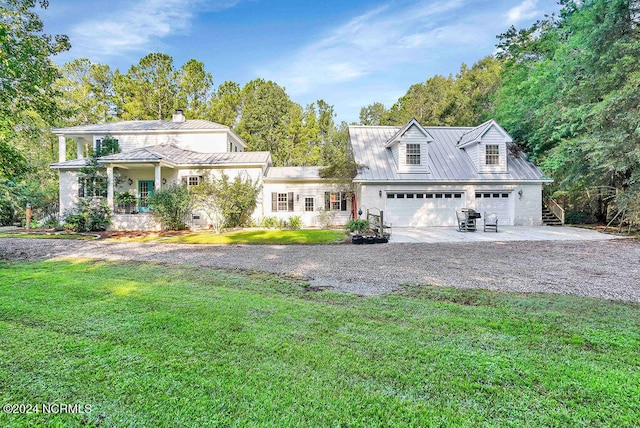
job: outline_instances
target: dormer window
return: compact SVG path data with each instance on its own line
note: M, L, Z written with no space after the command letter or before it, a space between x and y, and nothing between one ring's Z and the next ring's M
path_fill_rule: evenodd
M490 145L486 145L485 158L486 165L499 165L500 163L499 155L500 151L499 149L499 145L495 145L491 144Z
M420 144L406 144L406 165L420 165L421 161L420 156L421 158Z

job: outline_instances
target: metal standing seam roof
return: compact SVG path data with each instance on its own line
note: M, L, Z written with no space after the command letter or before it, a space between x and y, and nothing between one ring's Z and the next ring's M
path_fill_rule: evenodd
M170 131L221 130L230 130L230 127L204 120L187 120L183 122L174 122L170 120L135 120L129 121L112 122L103 124L80 125L72 127L51 129L53 133L66 134L101 133L126 132Z
M97 161L100 163L125 163L164 162L177 167L198 166L231 165L242 165L257 164L267 166L271 161L270 152L236 152L214 153L201 153L182 149L172 145L158 145L138 149L127 152L119 153L102 157ZM79 159L49 165L53 168L67 168L82 167L86 165L86 159Z
M465 146L465 145L470 143L479 141L482 136L492 125L496 124L494 120L490 120L476 127L471 129L463 134L460 139L457 145L459 147Z
M265 181L296 180L325 180L320 175L320 170L324 167L318 166L300 166L298 167L270 167L267 171L265 178Z
M507 173L479 173L464 149L457 146L463 135L480 127L423 127L435 140L429 143L428 156L429 173L398 173L391 149L385 147L390 138L394 136L401 128L396 126L349 126L349 134L355 160L361 167L354 181L358 182L377 181L414 181L418 182L441 181L457 182L472 181L551 181L533 163L529 162L523 154L517 158L507 150Z

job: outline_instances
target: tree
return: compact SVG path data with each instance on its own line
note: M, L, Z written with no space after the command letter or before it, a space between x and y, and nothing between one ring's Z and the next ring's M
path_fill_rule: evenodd
M199 185L192 187L190 191L194 199L195 206L203 210L212 221L214 228L218 234L225 227L236 227L248 225L257 204L257 198L261 189L257 181L253 182L248 176L243 177L239 174L231 181L227 175L222 172L220 179L210 174L205 176Z
M382 124L382 117L387 113L385 106L379 102L375 102L367 106L361 108L359 116L360 124L370 126L377 126Z
M62 77L56 81L55 86L60 92L58 99L60 107L67 112L67 117L63 126L71 126L100 123L104 123L111 119L115 113L113 80L113 73L108 65L93 64L86 58L74 60L64 65L61 70Z
M399 99L390 109L385 111L382 105L378 106L372 105L361 110L361 120L369 120L366 115L373 114L372 119L383 125L403 125L412 118L416 118L422 125L441 126L469 126L483 122L491 117L493 107L492 96L500 86L501 79L502 61L490 56L479 61L469 68L463 63L459 72L456 76L445 77L440 75L433 76L422 83L412 85L404 96Z
M284 165L290 154L287 150L288 145L282 143L287 140L288 134L289 116L292 106L292 102L283 88L271 81L266 81L262 79L255 79L245 85L242 91L241 118L238 127L239 134L247 143L250 149L256 151L270 151L275 165Z
M37 130L32 127L33 123L41 120L51 124L60 114L55 101L55 91L52 83L60 76L50 57L70 48L68 37L62 35L51 36L42 33L43 23L33 9L36 5L36 0L5 0L0 5L0 179L6 179L20 177L27 171L27 162L21 150L15 146L14 141L18 139L24 140L33 137ZM43 8L48 7L48 1L41 0L37 3Z
M151 53L140 60L138 65L132 66L126 74L116 73L114 77L114 83L119 114L122 119L131 120L160 120L170 118L175 108L180 107L177 103L179 89L178 74L173 65L173 60L171 56L160 53Z
M556 189L567 194L574 209L587 211L603 221L621 210L614 205L637 206L626 202L640 197L637 185L640 178L640 138L638 134L640 86L640 2L627 0L589 0L580 2L565 1L559 17L550 17L525 30L510 29L500 36L499 53L506 61L503 83L495 99L496 116L542 165L556 180Z
M213 79L211 74L205 71L204 63L191 59L181 67L178 76L178 105L183 107L187 116L191 118L205 118L207 113L211 96L211 89L213 85Z
M226 81L220 85L210 101L210 106L208 114L208 119L214 122L234 128L238 125L239 118L241 107L241 88L237 83L230 81Z

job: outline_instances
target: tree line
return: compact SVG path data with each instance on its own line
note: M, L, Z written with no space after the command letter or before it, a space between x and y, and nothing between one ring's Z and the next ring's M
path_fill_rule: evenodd
M422 125L471 126L495 117L513 137L516 143L556 181L549 189L557 198L563 198L577 219L607 221L615 217L640 222L640 52L640 0L561 0L560 14L544 17L527 29L511 28L497 37L497 52L468 67L464 63L454 76L433 76L408 88L408 92L388 107L377 101L361 109L359 120L364 125L402 125L414 116ZM352 175L354 167L345 162L347 151L347 123L337 123L333 106L321 99L304 107L293 101L277 82L255 79L242 86L232 80L216 85L202 62L192 59L177 67L170 56L162 53L150 53L125 72L81 58L56 68L50 58L70 47L68 37L43 35L34 0L8 0L1 5L0 40L4 65L0 69L0 214L5 216L29 199L46 201L57 198L57 177L47 166L56 159L55 138L46 132L47 128L122 120L169 119L175 108L183 109L188 119L207 119L230 127L246 141L250 150L271 150L275 165L330 165L329 174Z
M70 126L124 120L165 120L170 118L175 109L182 109L188 119L204 119L228 126L239 134L253 151L271 151L275 166L300 165L325 165L336 156L344 155L346 146L346 124L336 125L334 107L321 99L304 107L291 100L285 89L272 81L257 78L242 86L232 81L227 81L214 88L212 75L206 71L204 62L191 59L177 69L171 56L161 53L150 53L125 73L110 69L109 65L91 63L88 59L76 59L60 68L60 77L54 84L64 126Z

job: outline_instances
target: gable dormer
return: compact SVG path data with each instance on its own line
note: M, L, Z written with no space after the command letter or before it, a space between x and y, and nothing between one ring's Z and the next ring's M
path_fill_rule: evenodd
M413 118L386 142L386 148L392 152L398 173L429 173L428 156L428 145L435 139Z
M463 134L458 142L457 147L466 152L471 159L476 169L480 173L507 173L507 144L513 142L511 138L502 127L499 126L496 121L492 119Z

